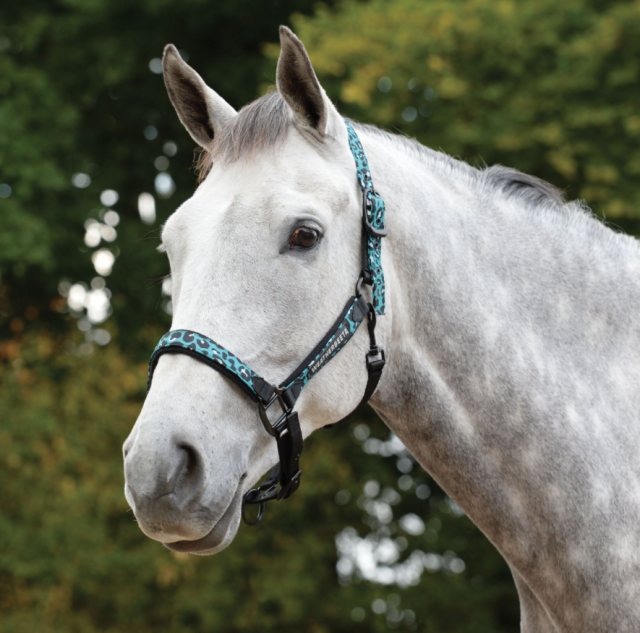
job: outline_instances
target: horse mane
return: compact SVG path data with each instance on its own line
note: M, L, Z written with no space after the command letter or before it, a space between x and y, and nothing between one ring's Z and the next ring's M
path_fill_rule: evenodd
M536 206L551 203L560 206L564 205L565 201L562 192L553 185L539 178L502 165L495 165L485 169L481 172L488 183L500 190L507 196L513 195L518 197L522 200Z
M277 91L271 91L243 107L231 123L217 134L210 149L202 151L196 160L195 169L199 183L205 178L217 158L232 162L249 153L275 145L285 137L292 121L287 104ZM407 151L445 170L468 179L476 184L486 184L508 196L514 196L533 206L545 205L562 206L565 202L559 189L543 180L512 168L496 165L480 170L462 161L423 145L414 139L385 131L372 125L353 123L357 129L383 137L390 143L402 144Z
M530 175L513 168L497 165L480 169L474 167L443 152L437 151L423 145L415 139L401 135L391 133L371 125L359 124L355 128L384 137L388 142L403 145L407 151L430 165L480 186L487 185L493 190L502 192L505 196L513 196L532 206L547 206L562 207L566 202L560 190L553 185L535 176Z

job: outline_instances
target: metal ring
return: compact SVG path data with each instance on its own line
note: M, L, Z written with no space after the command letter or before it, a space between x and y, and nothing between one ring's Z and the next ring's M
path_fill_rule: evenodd
M242 512L242 518L245 523L251 526L256 525L261 522L264 515L265 504L264 500L257 503L247 504L243 497ZM252 519L248 517L246 513L246 509L247 505L258 505L258 512L256 517Z

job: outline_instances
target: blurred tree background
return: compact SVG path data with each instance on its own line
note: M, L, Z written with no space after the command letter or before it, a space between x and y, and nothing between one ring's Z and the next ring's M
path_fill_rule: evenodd
M243 527L233 546L209 560L172 554L140 534L122 494L120 447L144 398L146 356L169 322L162 282L168 266L156 250L160 224L193 189L193 147L170 108L160 76L163 44L173 41L210 84L237 108L273 83L278 23L290 23L305 41L325 87L345 114L415 136L426 144L476 164L500 162L543 177L564 189L570 197L582 197L613 226L640 234L639 141L640 1L530 0L337 0L319 5L307 0L229 0L217 3L200 0L25 0L0 8L0 604L0 631L10 633L245 631L314 632L416 630L438 633L492 633L517 630L517 602L507 568L484 538L410 458L400 443L365 410L342 426L313 436L304 452L305 484L292 500L271 509L266 522L255 530Z

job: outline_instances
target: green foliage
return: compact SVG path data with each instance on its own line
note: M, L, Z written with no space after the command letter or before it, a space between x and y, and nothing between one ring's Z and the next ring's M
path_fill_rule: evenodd
M160 74L150 71L150 60L159 61L165 44L173 41L236 108L255 97L263 63L261 49L265 41L277 39L277 27L294 7L299 11L310 10L311 0L228 1L222 2L147 0L56 0L45 3L29 0L17 3L3 3L0 12L0 184L12 188L9 198L0 194L0 293L5 295L4 306L0 301L0 333L7 335L10 315L25 320L25 313L35 308L48 327L61 327L57 289L60 279L88 282L95 275L90 256L94 248L83 245L84 223L89 218L99 219L105 211L98 198L104 189L116 189L120 197L116 209L120 215L117 242L100 244L118 256L109 280L114 312L111 324L141 356L147 352L134 333L146 321L157 321L161 312L158 280L168 272L164 260L156 254L158 226L194 189L192 140L184 133L167 99ZM177 144L177 155L170 157L170 172L177 188L172 196L156 196L158 220L152 228L140 222L136 201L141 191L154 191L154 179L160 170L153 165L168 140ZM85 172L92 181L85 189L71 186L72 175Z
M316 435L305 445L303 486L293 499L270 509L265 524L255 529L243 527L233 546L212 560L172 554L141 535L123 499L120 448L144 399L145 355L165 325L158 281L168 269L155 250L159 223L193 190L192 145L169 106L160 77L148 67L169 40L175 42L204 76L236 108L254 97L259 81L273 82L275 45L268 46L272 60L263 61L264 42L275 42L278 24L299 10L293 24L307 45L326 88L346 114L415 136L430 146L474 162L504 163L545 178L586 201L619 225L640 233L638 77L640 18L637 2L583 0L523 2L512 0L344 0L318 8L311 17L312 0L226 1L27 0L0 8L0 447L0 542L0 628L3 633L181 632L381 632L389 629L476 633L514 631L518 620L516 598L506 566L483 537L418 467L391 441L385 428L362 412L340 427ZM57 292L59 280L88 281L96 275L90 257L96 247L83 244L84 221L104 216L99 194L110 187L119 191L117 241L105 245L119 257L108 280L114 313L107 325L115 340L105 349L87 347ZM140 223L136 202L140 191L152 191L155 176L166 169L176 183L174 195L156 196L158 220L152 227ZM369 546L381 557L372 572L335 544L346 537ZM418 558L428 565L403 587L384 583ZM92 177L88 188L71 187L71 176L80 171ZM164 150L167 141L177 144L175 157Z
M636 183L640 174L640 115L638 111L638 79L640 75L640 12L637 1L602 2L593 0L567 0L560 9L555 1L520 2L516 0L373 0L367 3L346 0L336 12L325 7L312 17L298 17L293 24L309 49L322 81L346 112L355 117L415 136L427 145L474 163L501 163L540 176L586 202L605 217L640 231L640 194Z
M144 365L134 364L113 345L87 356L78 356L68 342L37 336L16 351L0 380L2 508L0 521L0 617L2 633L151 632L159 629L172 633L253 631L334 633L342 631L382 632L390 629L493 633L512 630L518 617L510 575L489 544L455 510L440 491L402 454L391 453L387 458L374 454L387 445L388 432L381 424L361 418L313 437L304 450L304 486L291 500L270 508L265 522L258 528L243 527L233 545L213 559L173 554L142 536L123 498L120 449L144 394ZM401 561L381 565L390 568L419 551L465 559L466 569L424 571L421 582L402 588L364 581L355 573L337 576L336 535L349 528L376 541L387 538L402 546ZM412 512L422 516L427 526L424 532L411 535L401 528L402 517ZM411 482L401 497L398 493L398 459ZM392 509L392 516L379 520L372 504L383 504Z

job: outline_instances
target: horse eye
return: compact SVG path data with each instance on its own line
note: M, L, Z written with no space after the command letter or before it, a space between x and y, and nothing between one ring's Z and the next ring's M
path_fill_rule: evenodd
M311 249L317 244L320 238L320 232L316 229L304 226L298 226L291 234L289 238L289 245L291 249Z

